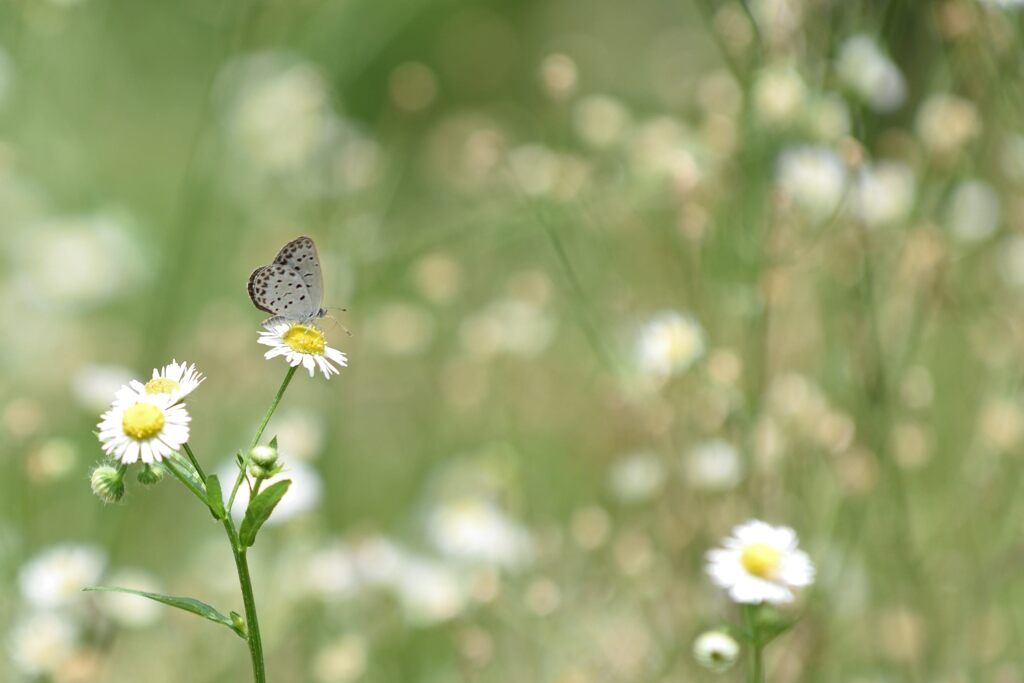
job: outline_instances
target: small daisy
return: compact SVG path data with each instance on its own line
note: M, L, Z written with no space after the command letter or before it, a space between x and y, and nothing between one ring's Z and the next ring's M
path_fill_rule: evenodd
M734 528L731 536L723 541L724 548L712 550L707 555L707 572L714 583L728 590L730 598L738 603L755 604L766 602L775 604L788 603L794 600L793 588L809 586L813 582L815 571L813 564L807 554L797 549L798 541L795 531L786 527L776 527L757 520L752 520Z
M188 364L183 362L179 364L176 359L162 368L153 370L152 379L144 384L136 380L132 380L128 385L137 396L169 396L172 403L178 403L199 386L205 378L202 374L197 371L194 364Z
M317 366L328 380L333 375L340 372L331 362L343 367L347 366L347 358L344 353L327 345L322 331L313 325L308 324L284 322L274 322L266 324L258 339L258 343L272 347L265 355L266 360L278 356L284 356L290 366L294 367L301 364L313 376Z
M179 449L189 439L189 424L190 418L184 404L173 404L170 396L163 394L132 396L122 390L108 411L102 415L98 426L99 436L104 452L126 465L141 460L148 464L160 461Z

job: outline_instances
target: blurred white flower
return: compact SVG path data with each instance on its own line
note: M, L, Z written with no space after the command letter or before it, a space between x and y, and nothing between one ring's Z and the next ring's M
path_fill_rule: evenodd
M24 599L35 608L48 609L63 607L71 604L82 596L81 589L95 585L99 582L106 564L106 556L102 550L92 545L72 544L61 544L43 551L31 559L20 569L18 577L19 588Z
M750 10L760 31L767 36L772 44L781 45L792 38L796 31L800 28L803 18L803 0L750 0Z
M74 654L77 646L78 630L75 624L65 615L44 612L33 614L14 623L8 635L7 643L10 659L17 670L28 676L49 676L58 671Z
M643 326L636 341L636 363L641 371L662 380L684 372L703 356L706 348L705 333L698 321L690 315L673 311L666 311L656 315Z
M880 112L888 112L899 108L906 100L906 84L903 76L897 65L882 50L874 38L865 34L858 34L847 39L839 49L836 69L841 82L860 97L873 109Z
M1015 10L1024 7L1024 0L978 0L983 4L989 5L1001 9Z
M517 569L531 561L533 554L532 542L527 530L509 517L492 501L480 496L464 496L441 502L429 515L427 523L427 532L431 541L440 553L456 561L493 566L509 569Z
M604 148L614 145L622 139L630 124L630 114L621 103L611 97L600 95L591 95L579 101L573 111L573 121L577 134L588 145L595 148Z
M744 470L742 459L734 446L724 440L714 439L697 445L686 453L682 461L682 473L687 484L694 489L713 491L725 491L733 489L742 481Z
M723 672L732 667L738 659L740 648L739 644L733 637L723 630L713 630L702 633L695 641L693 645L694 657L700 665L712 671Z
M365 672L368 661L368 646L366 640L363 636L355 634L347 634L333 640L317 653L313 661L313 670L315 679L323 683L346 683L357 680L362 677Z
M998 194L990 185L978 179L970 179L959 182L954 188L947 203L945 220L946 225L953 237L962 242L971 243L983 240L991 236L998 229L1001 219L1001 211Z
M118 390L127 385L133 378L133 373L127 368L121 366L107 365L83 365L74 372L71 379L71 391L82 407L91 410L101 410L109 406L111 396L115 395Z
M876 164L867 164L860 171L857 177L853 195L853 208L859 219L869 226L887 225L897 223L906 219L913 207L915 192L915 180L913 172L907 165L899 162L881 162Z
M367 585L373 587L387 587L395 584L397 580L407 556L405 549L390 539L382 536L375 535L360 540L352 545L353 558L359 579Z
M539 196L551 193L556 183L558 172L558 162L557 155L548 148L538 144L528 144L511 149L508 153L508 164L515 187L530 196Z
M813 218L820 220L827 218L837 209L844 196L846 185L846 167L839 155L831 148L823 146L803 146L784 150L780 155L777 166L777 181L782 192L789 197Z
M360 584L360 578L354 553L348 545L341 542L333 542L320 547L308 557L304 564L301 588L324 600L336 600L350 597L358 591Z
M318 505L322 496L322 481L317 471L305 462L290 459L282 453L282 460L286 463L283 471L263 481L263 488L288 478L292 483L267 522L268 526L278 524L310 511ZM232 515L239 520L243 517L249 502L249 487L243 482L239 488L232 509ZM233 461L229 461L219 470L218 475L225 489L224 493L226 498L237 476L238 470L237 466Z
M807 97L807 90L803 80L796 70L787 66L772 66L763 70L757 75L753 88L753 99L758 118L765 123L772 126L786 126L796 123L803 115Z
M619 500L626 503L637 503L650 500L660 492L665 482L666 476L665 468L657 454L646 451L631 454L613 464L608 473L608 485L613 495Z
M553 99L562 100L572 95L576 88L578 77L577 64L567 55L556 53L546 56L540 67L540 80L545 92Z
M19 267L18 283L34 303L43 303L78 313L131 291L146 273L144 260L130 235L131 222L117 211L88 215L53 218L31 225L12 241Z
M158 621L165 608L158 603L135 595L115 592L104 592L95 594L98 605L105 614L122 626L130 628L140 628L148 626ZM140 569L120 569L107 578L106 584L138 590L152 592L160 592L159 584L154 576Z
M696 139L685 127L672 118L662 116L646 121L638 127L631 141L630 148L633 162L641 174L669 178L675 190L686 191L693 189L705 174L701 151L697 144Z
M321 73L314 65L291 56L277 53L265 53L251 56L229 64L220 78L219 86L227 95L227 120L228 132L238 149L250 162L267 173L297 171L310 162L329 140L334 124L327 84Z
M460 614L465 607L467 599L464 589L464 583L459 575L442 563L412 556L407 556L400 566L394 587L398 599L408 619L414 624L427 625L446 621Z
M938 155L951 155L978 136L981 131L981 119L974 104L968 100L943 93L932 94L919 108L915 120L915 130L927 149L932 153Z
M793 602L794 598L793 589L813 584L815 572L814 566L807 554L798 549L798 540L794 531L788 527L772 526L758 520L751 520L734 528L730 537L724 539L722 548L707 552L707 573L715 584L728 590L730 598L736 603L755 604L766 602L777 604Z
M544 307L529 301L510 298L493 302L479 312L463 321L459 331L462 344L472 355L485 358L503 353L516 356L535 357L546 349L554 337L556 326L555 320Z

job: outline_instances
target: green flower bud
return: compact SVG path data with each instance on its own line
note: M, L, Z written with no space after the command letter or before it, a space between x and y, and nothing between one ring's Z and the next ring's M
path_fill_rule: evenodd
M125 492L124 475L126 468L122 466L118 467L103 464L96 467L91 474L90 481L92 492L105 503L115 503L121 500Z
M268 479L276 473L276 469L264 467L254 462L250 463L248 471L250 476L256 479Z
M256 445L250 452L250 462L260 467L270 470L277 464L278 456L277 446L273 445Z
M712 630L702 634L694 641L693 650L695 658L700 665L712 671L722 672L733 666L737 660L740 652L740 646L734 638L723 630Z
M138 473L137 478L140 483L146 486L152 486L160 482L164 475L164 469L162 465L158 464L146 464Z

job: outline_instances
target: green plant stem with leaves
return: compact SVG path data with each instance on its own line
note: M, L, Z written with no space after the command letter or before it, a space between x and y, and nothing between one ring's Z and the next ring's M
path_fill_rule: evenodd
M255 683L267 683L266 668L255 599L247 556L248 548L252 546L259 530L269 517L291 483L289 480L278 481L260 492L264 479L258 476L251 489L250 500L241 525L237 529L230 513L237 492L246 477L252 451L258 444L297 369L290 367L244 455L237 458L239 470L226 507L220 483L216 475L207 475L188 443L182 445L186 458L176 453L164 461L165 468L208 508L215 519L222 523L230 543L243 600L245 617L233 612L228 617L211 606L193 598L169 596L121 588L91 588L86 590L113 591L134 594L193 613L229 628L246 641L250 652ZM277 447L275 438L270 445Z

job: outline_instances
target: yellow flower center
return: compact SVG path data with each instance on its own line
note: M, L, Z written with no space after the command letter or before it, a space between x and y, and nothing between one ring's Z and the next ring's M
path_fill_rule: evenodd
M325 339L323 333L318 329L314 327L300 324L294 324L283 335L283 341L293 350L300 353L322 355L325 348Z
M773 578L777 573L781 564L782 552L777 548L761 543L754 543L745 547L742 552L740 561L745 570L755 576L765 579Z
M159 377L148 381L145 385L145 392L150 395L159 394L171 394L181 389L181 385L177 381L167 378Z
M125 434L137 440L144 440L152 437L160 432L165 423L165 418L162 410L158 407L149 403L137 403L125 409L121 423Z

